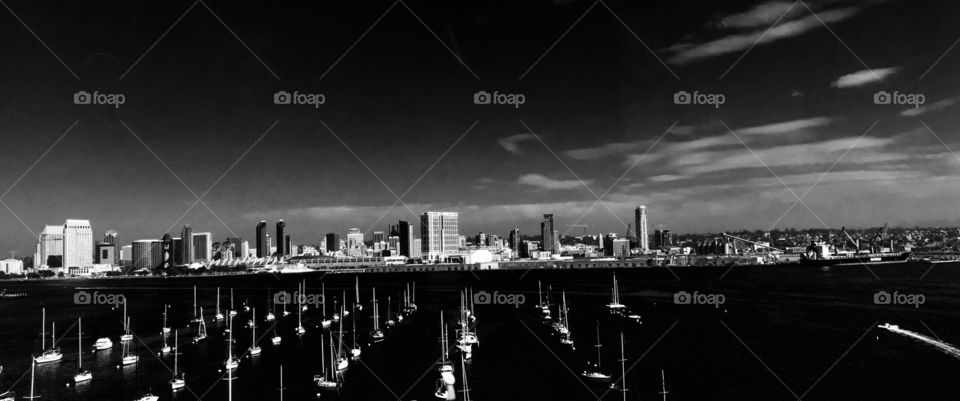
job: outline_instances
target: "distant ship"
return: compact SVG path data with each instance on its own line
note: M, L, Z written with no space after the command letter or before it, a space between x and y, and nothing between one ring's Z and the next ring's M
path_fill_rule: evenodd
M865 264L883 262L899 262L907 260L910 256L912 252L876 252L872 253L846 252L836 252L830 245L813 243L807 247L806 254L801 255L800 264L804 266L829 266L843 264Z

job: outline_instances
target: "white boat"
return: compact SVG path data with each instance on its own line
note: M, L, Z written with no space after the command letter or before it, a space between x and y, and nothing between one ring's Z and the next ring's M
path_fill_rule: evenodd
M74 377L74 383L80 383L88 381L92 379L92 374L89 370L83 369L82 364L82 356L83 352L82 341L82 319L78 317L78 352L77 373Z
M438 387L434 395L438 399L451 401L456 400L456 391L454 386L456 382L454 374L454 370L449 360L448 353L448 330L444 322L442 309L440 314L441 336L440 340L441 346L441 361L439 371L441 377L438 380Z
M193 286L193 305L194 317L191 321L191 323L198 323L203 319L198 315L197 296L197 291L196 286Z
M170 333L172 329L168 326L167 322L167 318L169 305L165 304L164 307L163 321L162 332L165 335Z
M563 308L561 312L561 327L558 331L561 337L561 343L565 345L574 346L574 342L572 339L572 332L569 325L569 311L567 307L566 299L564 290L563 297Z
M372 292L373 294L372 305L373 303L373 328L371 332L371 339L375 342L382 341L385 337L384 333L380 329L379 323L380 318L379 313L379 306L376 297L376 288L374 287Z
M42 328L41 335L42 345L41 347L42 351L41 355L34 357L35 364L41 364L55 362L61 360L63 356L58 347L56 347L55 332L55 322L52 323L52 330L51 337L52 345L48 350L45 344L45 308L43 308L42 316Z
M138 355L130 353L130 342L125 342L122 344L123 348L123 352L121 361L123 366L131 365L132 364L136 364L139 360Z
M173 376L170 381L171 389L175 391L179 390L185 387L185 377L183 373L178 372L178 358L179 352L174 352L174 365ZM175 345L178 345L178 332L175 332Z
M338 373L342 374L349 366L349 359L345 355L343 348L343 323L341 320L339 323L338 343L336 356L336 368ZM332 342L332 336L331 339Z
M880 325L877 327L891 331L896 331L900 330L899 326L887 323L885 323Z
M233 347L234 343L233 338L233 334L232 329L229 333L228 342L228 357L225 362L224 366L228 370L236 369L239 365L239 361L233 354ZM228 326L232 328L233 320L232 318L228 320Z
M234 317L237 316L238 312L234 307L234 299L233 288L231 288L230 291L231 295L230 296L230 308L229 313L228 313L230 317Z
M192 342L195 344L205 340L207 337L207 332L205 324L205 321L203 317L203 311L201 306L199 317L199 323L197 335L193 338Z
M158 401L159 397L149 392L147 392L147 393L136 400L137 401Z
M9 391L1 393L0 394L0 401L16 401L16 393L13 391Z
M624 312L626 308L625 304L620 303L620 299L618 283L614 272L613 274L613 279L612 298L611 303L606 305L610 312L616 314L620 314Z
M597 345L596 343L597 357L596 362L588 362L588 367L580 374L587 380L603 382L607 382L611 380L611 376L602 371L601 362L601 354L600 350L602 346L600 342L600 337L599 324L598 322L597 329Z
M314 376L314 382L321 390L330 391L338 391L340 387L338 376L335 372L333 350L332 335L330 339L331 364L328 368L325 355L323 338L321 336L321 374Z
M128 318L127 313L127 305L124 301L124 334L120 338L122 342L128 342L133 340L133 336L130 330L129 316Z
M362 351L357 342L356 335L356 319L351 319L352 325L352 344L351 353L352 359L356 360L360 358Z
M216 313L214 319L216 321L222 321L225 319L224 315L221 311L220 304L220 287L219 288L218 286L217 291Z
M111 340L107 337L101 337L95 342L94 346L95 350L99 351L102 350L108 350L112 348L113 344Z
M251 345L249 349L249 353L251 356L255 356L259 355L262 351L260 347L256 345L256 338L257 340L256 331L256 326L255 322L256 316L255 309L253 309L252 312L253 319L251 320L255 323L250 326L252 331L251 340Z

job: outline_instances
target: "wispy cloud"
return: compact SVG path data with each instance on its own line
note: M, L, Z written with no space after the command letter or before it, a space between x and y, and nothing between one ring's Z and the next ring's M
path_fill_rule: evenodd
M944 99L918 108L912 108L902 111L899 115L907 117L913 117L945 109L952 106L956 103L957 97Z
M498 143L507 151L514 154L518 155L522 154L520 147L520 143L524 141L533 140L537 138L534 135L529 133L523 133L500 138L498 139Z
M518 184L536 187L549 190L569 190L581 187L585 184L590 185L593 180L586 180L582 183L578 180L558 180L539 174L527 174L519 177L516 182Z
M830 86L842 89L845 88L857 87L873 83L879 82L884 80L898 71L900 67L892 67L888 68L872 69L859 71L841 76Z
M821 127L825 126L833 122L833 119L828 117L815 117L769 124L745 128L736 130L737 134L752 135L783 134L805 129Z
M767 44L784 39L800 36L822 26L822 24L833 24L847 19L859 13L863 9L858 7L850 7L822 11L817 14L780 23L767 31L766 28L726 36L708 42L695 44L687 43L672 47L674 54L668 58L668 62L674 64L684 64L705 59L743 51L755 45ZM758 8L752 13L746 13L733 19L734 23L744 27L749 27L769 19L771 14L778 9L779 5L772 5L765 8Z
M794 1L773 1L767 3L759 4L747 11L726 16L720 20L720 24L725 28L747 29L750 28L767 28L781 18L784 14L790 12L784 18L788 20L801 13L804 7L796 7Z

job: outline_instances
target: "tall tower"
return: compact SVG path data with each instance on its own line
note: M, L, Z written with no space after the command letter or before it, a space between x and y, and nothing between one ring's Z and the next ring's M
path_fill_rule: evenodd
M421 241L422 254L429 260L439 260L458 251L460 246L459 223L459 213L455 212L426 212L421 217Z
M189 265L193 263L193 258L194 254L193 247L193 239L192 228L188 225L184 225L181 231L181 240L182 244L180 248L179 262L185 265Z
M408 257L412 257L411 248L412 248L413 232L413 227L408 221L400 220L397 225L399 240L399 254Z
M635 221L637 237L641 251L649 251L649 240L646 207L644 204L635 209Z
M285 248L285 238L284 231L285 227L285 223L281 218L276 224L276 230L277 252L278 256L287 256L287 251Z
M258 258L264 258L269 256L269 250L267 240L266 226L267 224L265 220L264 220L257 224L256 229L256 254Z
M542 247L544 251L548 251L552 254L559 254L559 232L555 228L554 214L543 214L544 219L541 223L541 227Z
M74 220L72 219L65 222L63 230L63 268L80 267L89 267L93 265L93 254L94 252L92 228L89 220Z

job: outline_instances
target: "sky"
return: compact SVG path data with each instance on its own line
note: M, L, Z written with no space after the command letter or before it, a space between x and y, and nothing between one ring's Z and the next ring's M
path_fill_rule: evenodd
M462 234L523 232L536 235L543 213L553 213L565 234L625 232L636 205L648 205L651 226L682 232L713 232L746 229L904 226L957 223L960 88L957 81L960 3L944 1L700 1L644 2L597 0L446 2L441 1L287 2L267 7L222 1L116 2L9 1L0 10L0 192L0 251L32 255L37 235L46 224L60 224L69 217L92 220L95 239L116 228L123 241L160 237L187 224L220 240L232 235L252 239L257 221L285 219L295 243L317 243L326 232L383 231L400 219L414 221L426 210L460 211ZM123 104L74 104L78 91L123 95ZM324 104L274 104L277 92L323 95ZM474 104L477 92L521 95L524 104Z

